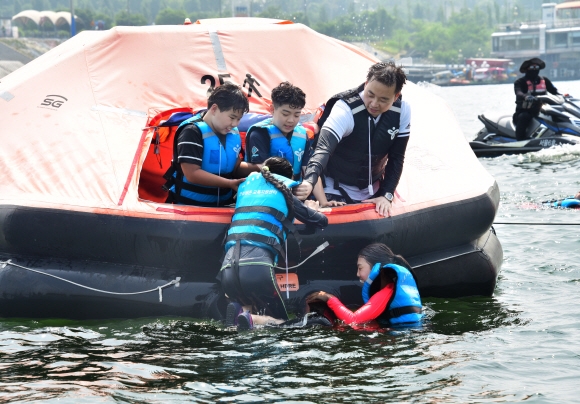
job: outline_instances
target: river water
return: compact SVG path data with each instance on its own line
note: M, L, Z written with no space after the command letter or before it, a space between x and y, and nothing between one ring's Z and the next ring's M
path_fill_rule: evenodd
M580 377L580 310L577 297L580 293L580 226L553 225L547 226L495 225L505 259L493 298L424 299L428 317L422 329L371 331L346 329L338 330L262 330L240 333L223 330L217 323L192 319L149 319L104 321L28 320L0 320L0 402L34 401L53 402L200 402L366 403L371 402L521 402L552 403L579 402L575 387ZM497 222L580 223L580 212L537 208L538 201L570 195L580 189L580 148L559 148L526 155L480 160L500 185L501 201ZM452 107L468 140L481 128L476 115L482 112L510 112L514 109L512 85L449 88L429 87ZM580 82L555 82L560 91L580 95Z

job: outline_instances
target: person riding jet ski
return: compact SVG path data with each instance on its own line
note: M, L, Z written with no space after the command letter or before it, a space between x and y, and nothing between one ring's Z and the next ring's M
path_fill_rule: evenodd
M513 116L513 122L516 127L516 138L518 141L527 139L526 131L528 126L534 117L539 115L541 104L536 97L540 95L544 95L548 92L555 95L559 95L557 89L548 78L539 75L540 70L545 68L545 62L538 58L533 58L523 62L519 71L525 75L514 82L514 89L516 96L516 110Z

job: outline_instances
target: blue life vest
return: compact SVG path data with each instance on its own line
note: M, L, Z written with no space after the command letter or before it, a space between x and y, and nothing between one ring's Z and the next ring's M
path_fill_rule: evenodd
M178 129L179 129L183 126L194 123L195 121L203 119L202 118L203 111L204 112L208 111L206 110L200 110L196 112L194 112L193 116L190 117L184 120L179 124Z
M552 202L552 206L554 207L571 208L579 208L580 206L580 200L571 197L565 199Z
M251 245L268 248L275 254L285 255L282 246L286 237L287 230L292 227L291 222L294 218L288 218L288 208L283 194L263 177L261 173L254 172L247 177L245 181L239 185L236 206L230 227L227 234L225 249L226 251L238 241L245 245ZM296 186L297 182L282 176L271 174L289 188Z
M395 271L395 290L385 310L379 318L387 318L391 324L396 324L414 322L420 321L422 317L422 305L419 293L414 277L408 269L402 266L394 264L390 264L382 265L377 262L373 267L367 279L363 285L362 294L363 300L366 305L369 299L370 287L372 283L379 275L382 268L389 268Z
M201 169L210 173L226 178L231 178L236 165L241 148L241 139L236 127L231 132L225 135L225 148L221 143L220 139L202 119L200 113L182 122L179 126L178 131L186 125L191 124L196 125L201 132L203 139L203 155ZM233 192L232 188L222 188L193 184L188 181L180 170L175 169L172 175L175 183L168 190L177 195L176 187L180 189L177 202L181 204L188 204L206 206L219 206L228 203L232 200ZM176 133L174 144L174 165L178 165L177 158L177 142L178 134Z
M282 157L289 161L293 167L294 178L299 179L301 175L302 160L305 152L308 138L305 128L299 124L295 127L289 142L286 136L272 123L272 119L268 118L251 126L248 131L248 135L253 128L263 128L267 130L270 137L270 157ZM249 161L249 156L252 151L246 151L246 161Z

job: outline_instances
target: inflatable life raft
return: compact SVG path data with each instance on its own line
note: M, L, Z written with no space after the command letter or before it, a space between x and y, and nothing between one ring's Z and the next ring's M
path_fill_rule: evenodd
M175 125L162 126L176 113L190 113L206 106L207 89L226 80L242 85L253 113L268 114L270 90L286 79L301 87L308 96L303 121L311 121L316 108L331 95L360 84L376 58L352 46L319 34L302 25L280 21L249 19L232 24L227 19L182 26L118 27L106 32L83 32L3 79L0 85L0 118L2 122L0 157L0 305L0 317L39 317L94 318L157 316L163 315L222 318L226 302L215 279L223 252L222 243L234 209L166 205L162 176L169 166ZM362 305L360 283L356 278L356 260L359 249L373 242L384 242L413 265L422 297L448 297L493 294L502 259L502 247L491 228L499 202L499 187L473 155L454 117L442 99L408 82L402 96L413 106L412 131L390 218L377 215L372 204L358 204L331 209L328 228L315 230L297 223L302 242L299 248L289 241L289 266L294 266L327 242L328 246L296 269L276 274L291 311L302 312L305 295L323 289L338 296L348 305ZM278 43L308 43L278 52ZM338 61L327 69L321 69L317 60ZM195 50L195 59L190 51L179 53L175 49Z

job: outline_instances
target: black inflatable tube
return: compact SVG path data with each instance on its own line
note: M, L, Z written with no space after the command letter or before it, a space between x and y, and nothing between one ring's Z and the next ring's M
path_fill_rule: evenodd
M22 265L61 274L65 278L96 288L115 291L134 291L151 289L181 276L181 286L164 289L164 301L159 304L157 294L119 297L89 291L21 269L10 267L0 271L0 316L94 318L181 315L219 317L220 305L215 280L223 250L222 243L227 224L141 218L2 205L0 209L0 259L10 258ZM488 241L487 252L478 251L475 245L482 236L487 236L499 202L499 191L495 183L487 193L478 197L434 207L390 218L331 225L325 230L312 232L304 226L298 226L303 238L302 259L324 241L328 241L331 246L298 269L301 290L291 293L290 304L299 310L305 292L314 284L320 289L338 282L340 291L353 305L359 301L360 287L356 281L356 255L363 246L376 241L384 242L415 265L424 264L417 269L421 293L426 296L492 295L501 262L501 246ZM289 241L291 265L300 259L295 243ZM359 292L349 292L353 287Z
M6 268L0 270L0 317L69 318L77 319L128 318L160 316L178 316L221 319L225 311L226 303L216 283L200 282L180 282L178 286L169 286L163 289L160 303L158 291L136 295L112 295L85 289L69 283L7 264ZM411 258L410 262L414 267L421 295L425 297L456 297L472 295L491 295L494 289L502 259L501 245L493 233L489 232L470 244ZM12 262L94 288L115 292L135 292L154 289L174 279L175 271L88 262L76 262L48 259L25 260L12 257ZM298 292L291 292L287 304L293 312L303 312L305 308L305 298L312 292L323 290L337 295L348 306L355 308L362 304L361 285L355 278L355 270L351 268L350 278L343 280L309 279L304 282L303 274L299 273L301 281Z

